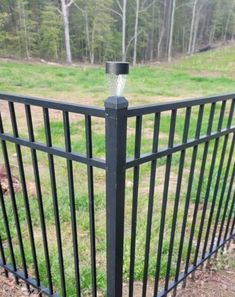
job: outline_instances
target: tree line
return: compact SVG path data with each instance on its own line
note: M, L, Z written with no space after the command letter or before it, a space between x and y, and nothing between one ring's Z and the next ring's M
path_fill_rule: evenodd
M192 54L200 48L222 41L227 42L235 38L235 0L1 0L0 5L0 57L39 58L47 60L71 63L75 61L80 61L94 63L101 63L106 60L128 60L134 64L138 62L159 61L165 59L171 61L172 57L181 54Z

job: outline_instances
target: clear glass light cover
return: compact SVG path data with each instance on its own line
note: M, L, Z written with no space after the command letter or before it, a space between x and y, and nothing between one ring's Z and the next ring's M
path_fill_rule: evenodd
M124 74L119 75L113 74L109 74L107 75L108 79L108 83L110 92L112 96L122 96L124 91L127 78L127 75L122 75Z

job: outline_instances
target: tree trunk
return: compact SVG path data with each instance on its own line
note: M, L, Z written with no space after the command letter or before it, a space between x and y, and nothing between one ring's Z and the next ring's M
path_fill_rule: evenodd
M162 55L161 56L162 50L162 46L164 38L165 32L167 31L166 24L167 9L167 5L166 1L163 1L163 3L160 2L161 5L160 6L158 12L158 34L157 51L157 59L158 61L161 59Z
M173 38L174 26L175 10L176 4L176 0L172 0L172 7L171 14L170 31L169 39L168 54L168 62L171 62L172 56L172 46Z
M154 51L155 37L154 39L155 33L154 35L155 31L155 21L156 17L155 12L156 8L155 10L155 5L153 6L152 15L152 28L150 36L151 36L150 42L150 46L149 48L150 52L149 57L150 57L150 61L152 62L154 58Z
M192 49L193 35L195 26L195 22L196 12L197 4L198 0L194 0L193 7L192 18L190 32L189 42L188 49L188 54L191 54L192 53Z
M234 26L232 34L231 41L234 41L235 31L235 26Z
M231 17L233 13L233 11L235 4L233 4L230 11L228 16L226 22L224 33L224 43L227 39L227 34L230 21Z
M95 56L95 52L94 48L95 42L95 30L96 22L94 19L93 25L91 37L91 47L90 54L91 60L91 64L94 64Z
M26 58L29 59L30 57L29 53L28 36L28 32L26 22L26 17L24 5L24 2L21 2L20 0L19 5L19 12L20 26L24 27L23 28L24 36L23 41L24 39L24 49L26 54Z
M89 58L92 65L91 45L90 42L89 24L88 21L87 8L84 12L85 24L86 38L88 51L89 53Z
M133 63L134 67L136 65L137 57L137 49L138 35L138 31L139 15L139 0L136 0L136 11L135 24L134 41L134 46L133 59Z
M157 46L157 60L159 61L161 57L161 47L164 34L164 27L162 27L159 33L159 38Z
M215 34L216 24L213 24L213 25L212 29L210 33L209 42L210 44L213 43Z
M182 51L184 55L185 53L185 37L186 33L185 35L186 29L186 28L184 25L183 27L182 42Z
M198 32L199 23L200 19L200 11L199 9L196 19L194 29L193 39L191 52L194 53L195 51L197 38Z
M171 18L172 8L172 0L163 0L165 7L166 11L165 14L166 12L166 17L164 18L165 22L165 27L166 37L165 35L166 43L166 51L168 51L169 42L170 36Z
M125 61L126 59L126 12L127 0L123 0L122 15L122 60Z
M68 7L65 1L67 0L61 0L62 15L63 17L64 27L65 45L66 55L66 59L67 63L71 64L72 62L72 58L70 42L70 38L69 23L69 18Z

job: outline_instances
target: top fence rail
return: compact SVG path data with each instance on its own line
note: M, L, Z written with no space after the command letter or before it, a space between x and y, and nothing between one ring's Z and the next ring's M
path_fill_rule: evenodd
M35 97L27 96L21 96L8 93L2 93L1 91L0 95L0 99L17 103L19 103L27 105L36 106L53 109L69 112L77 113L92 116L103 118L105 118L105 112L103 108L101 108L76 104L54 100L48 100Z
M0 99L28 105L38 106L48 108L55 109L63 111L71 112L103 118L105 118L105 109L93 106L89 106L73 103L60 101L52 99L43 99L35 97L29 96L22 96L9 93L1 92L0 95ZM170 110L184 108L216 102L219 102L231 98L235 98L235 93L228 93L230 94L225 94L213 96L197 98L179 100L175 101L170 101L165 103L161 103L142 105L141 106L129 107L128 110L127 116L131 117Z
M226 94L215 96L206 97L191 99L187 99L156 104L152 104L141 106L134 107L130 107L128 110L128 117L132 117L147 114L161 112L175 109L184 108L211 103L219 102L228 99L235 98L235 93L230 93L232 94Z

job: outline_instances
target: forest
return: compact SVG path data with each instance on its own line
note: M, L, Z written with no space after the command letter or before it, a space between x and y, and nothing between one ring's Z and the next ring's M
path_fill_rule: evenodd
M106 60L126 60L134 64L153 62L165 60L170 62L172 58L181 55L190 55L198 51L215 47L219 45L233 41L235 37L235 0L95 0L0 0L0 54L1 58L34 59L41 59L48 61L74 63L72 62L101 63Z

